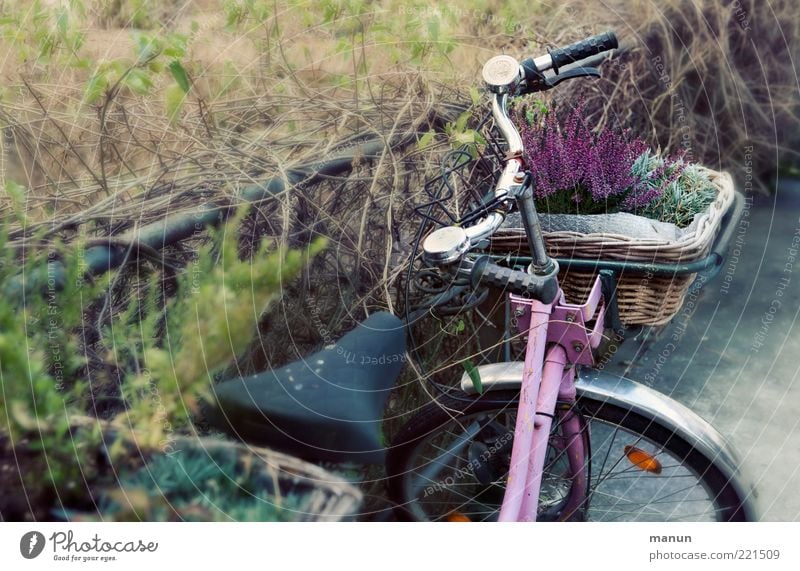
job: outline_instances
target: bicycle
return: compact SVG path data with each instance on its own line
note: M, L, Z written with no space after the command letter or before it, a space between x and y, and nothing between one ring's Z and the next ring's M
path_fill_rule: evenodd
M470 222L446 226L429 233L422 244L424 261L462 293L484 291L490 286L508 294L518 332L527 338L523 360L483 365L462 377L460 391L448 391L427 405L401 428L385 456L389 494L399 518L426 521L714 520L739 521L756 519L753 493L730 446L710 425L676 402L640 384L592 367L608 314L614 316L614 298L599 276L585 304L568 303L558 284L559 262L548 257L534 204L531 183L522 160L523 142L508 115L507 104L512 95L549 89L568 79L599 75L598 69L585 64L617 47L616 37L609 32L519 63L509 56L495 56L485 64L482 77L491 94L492 116L505 144L504 164L490 200L462 219ZM217 405L208 414L212 424L246 441L273 445L311 460L383 462L385 450L377 436L384 405L405 360L405 328L418 317L407 315L406 323L386 312L375 313L339 342L295 363L245 379L233 379L215 386ZM527 268L503 267L479 251L483 242L499 229L513 205L520 213L532 259ZM712 253L719 268L730 233L724 231ZM432 306L453 298L452 292L436 295Z

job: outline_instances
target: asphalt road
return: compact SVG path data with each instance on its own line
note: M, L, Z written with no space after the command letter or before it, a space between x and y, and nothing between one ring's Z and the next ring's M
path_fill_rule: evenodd
M607 366L607 370L644 382L688 406L716 427L740 452L744 469L755 483L761 519L771 521L800 521L800 324L800 181L782 182L773 196L758 196L748 202L746 214L735 235L729 257L719 275L705 283L703 288L671 323L660 330L629 338Z

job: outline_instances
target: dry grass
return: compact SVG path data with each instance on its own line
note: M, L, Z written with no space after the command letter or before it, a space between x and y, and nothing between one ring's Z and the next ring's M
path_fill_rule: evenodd
M420 2L331 2L312 12L303 2L263 3L265 13L239 15L231 25L231 7L246 5L240 1L172 2L87 0L84 13L71 13L71 26L86 36L80 51L91 66L67 66L63 46L50 57L37 59L35 42L4 34L3 95L0 118L3 128L2 178L25 186L24 221L12 219L21 206L8 197L0 197L0 215L12 224L12 243L21 244L26 238L71 240L79 229L94 237L115 235L210 201L223 207L236 203L241 187L308 163L374 136L412 141L431 128L437 116L455 117L450 103L463 104L483 60L495 53L531 54L611 27L631 50L621 58L604 64L604 79L559 89L557 98L583 98L599 123L611 121L629 126L670 152L686 147L693 158L715 169L729 169L744 181L744 150L752 145L756 169L763 174L775 170L777 157L791 157L797 122L797 84L792 64L800 39L792 2L779 0L756 12L756 2L622 0L519 3L494 1L437 9ZM298 245L318 232L331 236L336 249L316 275L346 293L330 299L327 315L344 327L376 305L396 309L398 269L408 258L414 206L421 201L420 189L448 144L442 135L428 151L395 147L376 159L360 163L347 180L329 180L312 191L290 192L258 207L247 231ZM121 88L93 103L86 103L86 84L96 63L118 61L135 67L133 26L152 34L193 33L184 61L193 85L178 119L170 123L164 112L164 94L172 81L168 74L155 75L149 93L140 94ZM35 29L37 6L5 1L5 11L14 9ZM309 342L320 341L312 327L285 316L285 331L306 329ZM286 297L287 315L304 314L308 301ZM66 5L54 0L40 6L54 10Z
M67 32L85 34L78 65L63 44L46 57L40 57L41 43L56 29L62 1L0 0L0 14L21 17L21 37L7 24L0 35L0 121L4 143L0 158L0 190L13 182L26 189L17 199L0 191L0 217L10 226L12 247L31 241L73 241L82 231L91 239L123 236L130 230L209 203L224 208L238 203L244 186L284 175L294 166L318 163L337 151L352 152L354 171L348 176L296 187L256 205L241 229L243 254L264 238L301 248L318 235L327 235L332 246L314 261L300 281L287 286L280 304L261 319L259 336L237 365L239 371L255 371L296 359L378 308L401 309L404 268L412 257L412 238L419 221L413 209L427 199L423 189L452 143L441 133L422 151L414 141L454 119L470 102L469 87L477 86L481 64L494 54L529 55L613 28L630 51L605 65L601 81L575 83L546 96L570 102L582 98L598 124L609 122L625 125L670 153L684 147L692 158L714 169L732 171L742 189L747 179L746 149L751 148L756 181L766 181L781 160L797 160L798 84L793 63L800 54L800 23L792 0L730 2L723 0L542 0L471 0L438 9L420 0L252 1L263 13L234 12L245 0L83 0L84 10L72 8ZM135 30L151 36L193 35L181 60L192 85L179 114L171 122L164 105L174 80L165 69L151 72L152 86L140 94L120 83L94 102L87 101L87 84L97 67L118 61L123 70L137 68ZM460 376L459 360L497 343L497 335L478 330L480 315L460 328L458 316L428 321L421 352L432 357L425 374L409 366L402 383L413 388L399 393L388 409L390 429L428 395L417 382L425 375L449 382ZM87 340L96 340L100 328L160 266L156 264L141 275L139 265L120 272L92 320ZM191 258L202 234L165 250L163 258L180 265ZM392 142L382 154L367 161L356 152L359 143L377 137ZM486 305L495 313L500 299ZM51 18L37 21L37 10Z
M560 88L554 96L564 100L584 99L599 124L609 121L625 125L671 152L685 147L695 160L745 179L744 149L753 146L757 172L774 172L777 157L790 157L797 119L797 84L792 64L800 39L792 2L779 0L756 12L756 2L611 0L523 3L492 1L435 9L421 2L330 2L313 11L304 2L262 3L266 11L229 18L232 7L246 5L240 0L165 3L87 0L84 13L71 13L73 31L86 34L80 51L90 66L68 65L64 46L47 58L35 58L37 42L5 33L0 42L6 55L0 64L3 87L0 121L3 127L2 182L14 181L27 188L22 207L26 220L13 219L21 206L6 196L0 197L0 215L12 225L12 245L30 238L71 241L80 230L92 237L114 236L208 202L224 207L237 203L241 187L269 178L376 136L408 141L456 116L485 59L496 53L531 54L607 29L615 29L630 52L603 65L604 79ZM450 143L441 134L424 153L414 146L394 147L372 161L358 159L351 177L296 189L259 205L245 228L247 242L266 236L299 247L316 234L327 234L335 246L312 269L305 283L285 295L281 315L272 315L263 332L294 340L289 345L262 343L252 353L252 368L287 360L322 340L318 327L304 319L311 303L318 304L330 331L341 331L375 307L398 308L401 267L409 258L415 206L424 199L420 191ZM135 26L152 35L193 34L183 61L192 86L177 121L167 120L163 95L173 82L168 73L153 74L153 86L145 95L121 88L91 104L86 102L86 85L96 65L116 61L135 67ZM54 23L36 24L35 6L6 0L4 11L15 9L34 31ZM184 259L194 246L189 243L169 249L167 256ZM53 0L40 6L54 10L65 4ZM324 296L312 283L329 287Z
M22 58L18 50L5 48L1 71L5 86L0 118L4 126L3 179L16 181L31 189L30 213L39 218L77 212L112 194L123 200L140 200L131 188L146 188L164 180L164 163L179 161L184 155L224 154L230 138L252 141L261 157L268 140L268 161L275 163L297 157L290 145L280 143L287 134L268 124L276 115L296 107L300 114L308 105L356 102L371 99L363 90L400 83L420 65L426 82L446 81L465 90L475 82L481 62L497 51L527 54L607 28L616 29L634 52L605 66L605 80L558 91L561 98L588 97L600 121L612 120L632 127L669 151L687 148L695 159L711 167L742 171L744 148L753 145L759 172L775 171L776 158L795 158L798 83L793 65L800 35L792 1L779 0L759 9L756 2L607 0L596 4L577 0L556 3L542 2L523 11L497 1L435 11L421 4L385 1L365 4L356 17L345 10L329 23L303 13L302 4L278 4L265 24L246 22L234 30L226 29L224 7L232 2L136 2L93 0L77 24L87 35L83 49L93 62L131 57L132 43L129 28L134 22L151 29L188 31L194 20L199 30L190 50L193 91L180 125L166 126L161 95L165 82L160 80L149 97L131 97L121 92L107 108L81 104L88 71ZM453 48L441 57L416 62L406 57L413 39L395 38L393 45L369 30L416 9L421 26L436 17L441 40L426 38L431 45L450 41ZM299 130L291 140L320 134L319 124L295 120ZM344 123L324 132L327 143L356 132ZM130 6L144 6L148 18L138 21ZM307 140L301 143L313 154L322 148ZM248 158L233 155L225 162L244 162L246 171ZM408 92L398 88L393 99L401 100ZM224 95L222 84L235 83ZM103 203L116 209L120 201Z
M686 149L691 158L712 168L731 171L743 188L747 179L746 149L752 148L755 187L768 188L780 162L797 162L798 104L800 100L795 62L800 54L800 21L795 17L797 6L792 0L780 0L764 3L748 0L739 2L662 0L658 2L632 1L608 3L627 25L621 26L626 42L636 48L632 54L609 66L602 87L592 90L598 112L635 128L668 151Z

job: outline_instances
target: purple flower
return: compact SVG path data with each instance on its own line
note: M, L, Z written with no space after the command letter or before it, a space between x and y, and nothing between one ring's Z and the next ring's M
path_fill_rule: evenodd
M667 184L660 184L654 193L635 178L632 168L634 163L649 148L644 141L631 137L627 131L605 129L595 134L585 119L583 105L579 104L566 113L559 114L553 106L546 114L529 123L521 112L515 113L525 148L524 159L533 179L535 196L541 200L561 191L566 192L574 204L580 201L580 190L587 191L594 201L601 204L629 202L624 195L633 189L639 190L629 204L634 207L646 200L654 200Z

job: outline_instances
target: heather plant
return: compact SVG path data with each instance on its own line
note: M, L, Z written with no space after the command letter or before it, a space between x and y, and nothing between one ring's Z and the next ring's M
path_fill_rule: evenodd
M665 159L654 154L647 153L640 158L656 164L656 168L651 168L651 172L656 171L662 173L661 178L651 176L649 180L650 185L661 188L656 197L648 201L646 206L639 208L635 206L631 207L630 211L650 218L673 223L680 227L684 227L690 224L696 214L705 210L716 198L717 190L711 182L703 168L696 164L680 162L680 168L664 169L660 163L666 163Z
M631 172L635 183L628 190L622 204L624 209L634 212L647 212L649 207L672 185L677 184L680 176L686 166L682 157L672 159L666 158L648 149L637 158L631 167Z
M584 204L587 197L595 203L604 205L608 201L617 202L620 194L635 183L632 168L633 163L646 149L646 145L640 140L626 138L625 134L606 129L596 135L583 118L582 108L577 106L561 117L555 108L538 108L537 112L526 116L527 121L523 121L521 132L526 151L526 161L531 171L536 197L541 200L562 192L571 193L569 198L578 205Z
M582 106L578 105L564 112L538 104L515 111L526 151L525 159L531 173L537 205L540 211L554 213L591 214L629 212L684 226L690 223L694 215L703 210L715 197L714 187L700 169L686 162L682 155L667 157L649 148L646 142L630 136L628 131L605 128L596 133L585 120Z

